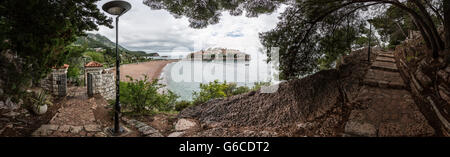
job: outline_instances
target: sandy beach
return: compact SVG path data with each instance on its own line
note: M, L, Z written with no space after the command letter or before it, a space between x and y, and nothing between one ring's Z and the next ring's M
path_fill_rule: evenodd
M132 77L135 79L142 79L145 77L142 75L147 75L149 79L153 80L154 79L158 79L160 76L164 67L168 64L173 62L177 62L179 60L158 60L154 61L144 62L137 64L138 63L134 64L121 65L120 70L120 80L128 82L129 80L130 79L126 78L127 75Z

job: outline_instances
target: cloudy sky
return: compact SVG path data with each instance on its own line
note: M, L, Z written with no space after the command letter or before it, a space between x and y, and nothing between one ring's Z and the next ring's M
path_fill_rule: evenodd
M226 12L221 16L221 20L219 24L209 26L203 29L196 29L190 28L187 18L175 19L168 11L162 10L152 10L147 6L142 3L142 0L128 0L132 5L132 9L120 18L119 27L119 41L121 45L130 50L137 50L149 52L159 52L163 55L172 55L176 56L186 54L190 52L213 47L220 47L240 50L253 55L258 52L258 48L262 47L258 37L258 33L267 31L274 28L278 22L278 17L283 10L283 7L274 13L266 15L262 15L257 18L248 18L244 16L231 16ZM115 30L100 26L99 30L91 33L98 33L105 36L110 39L115 39ZM110 0L103 0L98 2L98 6L101 10L101 6Z

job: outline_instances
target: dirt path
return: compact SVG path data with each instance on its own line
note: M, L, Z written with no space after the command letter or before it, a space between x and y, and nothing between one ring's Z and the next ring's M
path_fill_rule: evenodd
M364 81L365 86L361 89L360 93L356 99L354 104L356 109L351 112L350 117L345 126L345 134L348 136L376 136L380 137L393 136L430 136L434 135L434 130L427 122L425 118L416 105L409 91L405 90L405 85L398 71L392 52L379 54L366 75Z
M50 121L48 124L43 125L35 131L33 132L32 136L37 137L104 137L108 136L104 133L106 127L112 126L112 116L110 113L110 109L105 99L100 96L95 96L89 99L86 93L86 88L78 87L73 87L69 89L68 95L62 103L61 107L56 114ZM127 136L138 136L135 134L130 134Z
M168 64L174 62L178 61L176 60L157 60L159 61L142 62L144 63L134 64L129 64L121 66L120 71L121 81L129 81L129 79L125 77L128 75L136 79L144 79L143 75L147 75L149 79L153 80L154 79L158 79L164 67Z

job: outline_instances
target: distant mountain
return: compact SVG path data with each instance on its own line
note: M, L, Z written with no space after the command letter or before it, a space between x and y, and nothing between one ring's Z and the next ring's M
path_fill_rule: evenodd
M94 49L98 48L107 49L114 49L115 47L115 42L114 42L110 40L106 37L102 35L99 34L87 33L87 36L80 37L73 43L76 45L84 45L88 47L86 48L92 48ZM132 51L127 49L119 45L118 48L120 49L118 50L124 51L132 55L141 56L151 56L155 54L147 54L146 52L142 51Z

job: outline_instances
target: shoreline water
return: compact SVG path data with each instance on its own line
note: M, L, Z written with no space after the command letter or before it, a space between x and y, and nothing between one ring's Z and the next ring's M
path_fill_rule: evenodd
M120 71L120 80L125 82L129 82L129 80L126 76L130 76L134 79L141 80L145 77L142 75L147 75L149 81L156 79L160 79L163 75L163 71L165 67L169 64L174 62L178 62L180 60L154 60L152 61L123 65L121 66Z

